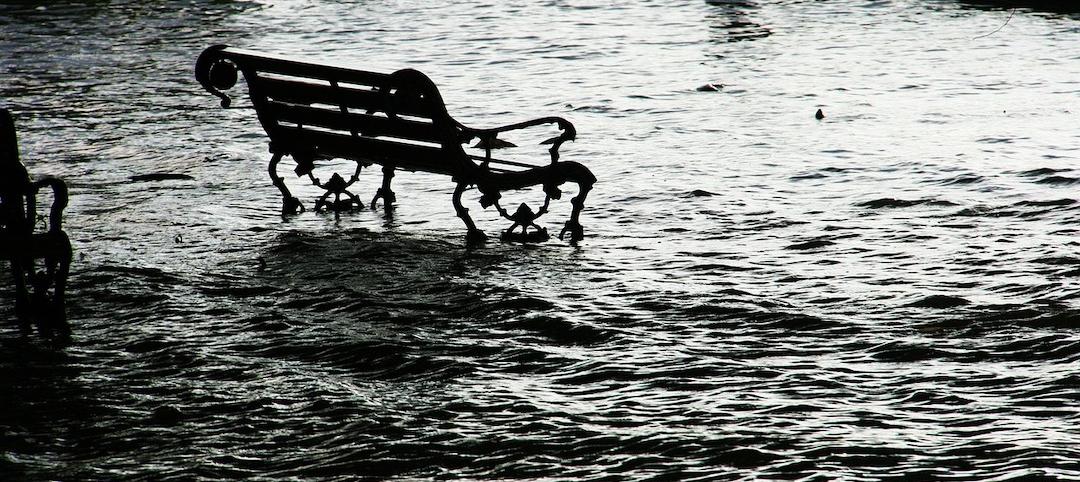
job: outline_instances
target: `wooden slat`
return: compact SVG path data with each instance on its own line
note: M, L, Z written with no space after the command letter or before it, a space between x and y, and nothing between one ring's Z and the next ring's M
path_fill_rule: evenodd
M370 137L385 136L439 144L443 142L444 135L433 124L403 119L396 119L362 113L344 112L322 108L270 102L263 108L277 121L298 124L305 126L316 126L351 134L362 135Z
M240 65L244 68L252 69L258 72L265 72L306 77L375 86L383 84L389 78L388 74L379 73L312 63L284 58L268 56L259 52L230 48L223 51L223 55L241 60Z
M339 85L335 87L316 79L308 82L298 79L281 79L265 77L257 77L252 81L254 90L258 95L279 101L300 104L322 103L337 105L352 109L372 110L382 112L386 112L385 95L379 92L348 87ZM432 117L431 109L416 101L400 99L394 107L398 114L427 118Z
M298 150L305 146L316 146L318 154L331 157L373 162L381 164L388 163L405 170L418 170L437 173L453 174L460 168L454 162L441 148L408 144L390 140L361 137L287 126L278 126L268 132L272 142L279 146L294 146Z

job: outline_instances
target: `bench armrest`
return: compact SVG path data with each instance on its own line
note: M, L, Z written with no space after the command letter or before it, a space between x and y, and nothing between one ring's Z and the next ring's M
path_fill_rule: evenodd
M462 129L462 143L468 142L475 138L481 139L489 157L494 141L499 133L523 129L536 126L551 124L556 124L562 132L558 136L545 140L540 144L553 144L549 150L553 164L558 161L559 156L558 151L562 144L567 141L572 141L576 139L576 130L571 122L561 117L545 117L493 128L483 129L471 128L458 123L458 127Z
M30 195L32 200L35 198L38 191L45 187L51 188L54 199L50 210L48 226L48 231L53 234L62 230L62 214L68 203L68 191L66 183L58 178L48 177L32 183Z

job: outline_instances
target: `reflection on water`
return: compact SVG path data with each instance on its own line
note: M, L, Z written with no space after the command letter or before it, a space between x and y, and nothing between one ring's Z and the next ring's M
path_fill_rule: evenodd
M66 224L76 247L69 315L76 332L76 345L61 353L16 340L14 326L0 344L0 478L37 480L353 478L358 475L430 478L910 479L1078 479L1077 334L1075 228L1080 219L1077 116L1076 20L1021 10L997 33L1007 13L963 8L955 2L761 2L717 6L697 1L512 3L288 2L89 2L49 5L7 2L0 7L0 96L16 116L30 172L56 173L72 185ZM247 110L224 110L193 80L194 57L215 42L383 71L410 66L431 75L462 122L483 127L556 113L574 121L580 137L563 148L563 158L584 163L600 178L586 211L591 234L578 249L559 243L466 250L450 202L453 186L440 176L403 172L394 179L399 205L389 223L380 212L279 217L277 192L266 178L266 140ZM479 225L502 226L468 196ZM376 171L360 179L372 193L381 181ZM7 291L0 295L0 317L11 317ZM723 89L695 90L716 81Z
M711 39L715 42L734 42L764 38L769 36L772 32L766 27L753 22L753 11L757 9L757 5L753 2L707 2L714 7L705 18L710 28Z

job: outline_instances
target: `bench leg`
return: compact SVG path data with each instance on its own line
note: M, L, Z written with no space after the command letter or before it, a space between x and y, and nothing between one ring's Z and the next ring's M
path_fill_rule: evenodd
M295 196L294 198L285 183L283 178L277 175L277 166L283 156L279 153L274 153L268 168L271 181L279 190L282 194L283 200L282 215L296 214L305 210L302 204Z
M55 253L44 258L44 272L37 272L36 262L29 258L11 258L12 273L15 283L15 309L21 335L27 338L35 326L42 337L64 345L70 341L71 331L66 319L65 297L66 285L72 255L70 244L65 234Z
M46 258L44 262L45 271L36 273L31 272L29 276L33 290L31 294L31 303L34 321L40 335L48 340L53 337L53 322L52 324L53 308L48 291L56 271L52 259Z
M384 201L384 209L389 210L392 208L392 204L396 201L396 195L391 189L391 181L394 176L395 168L390 165L384 165L382 169L383 179L382 185L377 191L370 204L372 210L376 209L376 203L381 197Z
M466 238L467 244L471 245L481 243L487 240L487 236L483 232L476 227L474 222L468 214L469 210L462 205L461 201L461 197L467 186L467 183L459 182L455 190L453 197L453 205L457 214L465 223L468 230Z
M62 253L47 260L51 277L53 281L53 296L48 308L49 312L46 321L49 326L55 341L67 344L71 339L71 330L66 318L66 302L65 293L70 264L72 259L72 252L70 242L64 234L61 249Z
M31 301L27 287L26 275L27 271L24 260L13 257L9 259L14 283L15 284L14 303L15 312L21 335L25 337L29 336L31 331Z
M580 192L570 201L573 207L570 220L566 222L565 226L560 233L559 238L563 239L564 235L568 232L570 233L570 243L575 244L584 238L583 229L579 221L580 214L584 206L584 202L587 195L592 188L592 183L579 184Z

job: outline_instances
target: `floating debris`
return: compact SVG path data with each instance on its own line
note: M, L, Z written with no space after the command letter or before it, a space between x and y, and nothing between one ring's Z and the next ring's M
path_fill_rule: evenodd
M972 303L968 300L960 297L944 295L930 295L923 299L906 305L910 307L929 308L943 309L967 305Z
M786 247L783 249L792 250L806 250L815 249L836 244L832 241L826 240L814 240L808 242L793 244Z
M164 405L154 410L152 417L152 422L157 425L172 426L176 425L183 419L183 414L181 410L171 405Z
M194 177L185 174L165 173L153 173L149 174L132 175L129 179L134 182L154 181L171 180L194 180Z

